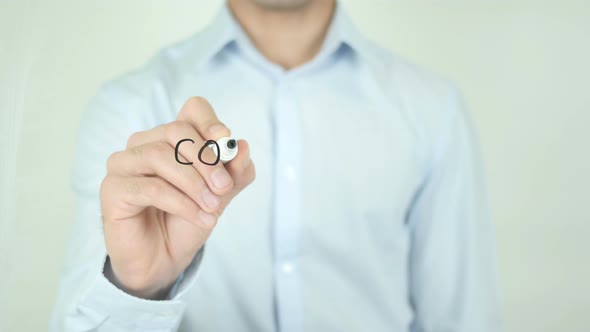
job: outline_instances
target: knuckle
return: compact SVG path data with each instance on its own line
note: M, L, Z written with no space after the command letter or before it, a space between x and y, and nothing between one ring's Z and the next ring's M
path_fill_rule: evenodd
M146 158L150 160L160 160L164 158L165 158L169 151L169 145L163 142L154 142L149 145L145 152Z
M174 139L174 137L178 131L178 121L175 121L164 126L164 133L165 139L169 141L173 141Z
M101 183L99 193L100 197L104 197L112 186L113 178L110 176L108 175L104 177Z
M107 174L112 172L115 170L116 166L116 162L120 154L119 152L115 152L111 154L108 156L106 163L107 170Z
M141 133L142 132L136 132L129 136L129 137L127 141L127 147L135 146L139 140Z
M124 190L129 193L133 195L137 195L141 193L142 189L142 187L141 183L137 180L136 180L129 179L129 180L124 182Z
M150 180L152 181L147 181L141 188L137 182L133 182L137 184L139 188L134 189L137 191L141 190L147 197L153 198L157 197L161 194L163 190L163 186L161 182L155 179Z
M133 156L137 158L141 158L143 157L144 147L140 146L130 147L129 151Z

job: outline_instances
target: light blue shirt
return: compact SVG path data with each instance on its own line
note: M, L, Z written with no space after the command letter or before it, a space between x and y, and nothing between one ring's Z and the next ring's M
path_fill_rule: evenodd
M321 52L311 62L288 72L260 56L225 6L206 30L179 44L164 49L140 69L105 85L91 102L82 120L73 174L77 208L67 258L51 325L53 331L310 331L488 332L501 330L493 238L482 181L481 164L467 115L456 88L444 79L408 63L364 38L338 6ZM206 97L235 137L248 139L258 176L255 182L231 202L205 246L183 274L167 300L153 301L133 297L116 288L101 274L106 255L100 215L99 188L106 172L105 161L112 152L123 150L130 134L172 121L186 99L194 94Z

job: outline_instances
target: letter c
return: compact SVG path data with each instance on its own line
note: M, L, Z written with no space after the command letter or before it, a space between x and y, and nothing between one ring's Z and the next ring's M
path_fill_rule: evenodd
M189 141L194 144L194 140L190 139L183 139L179 141L178 142L175 147L175 158L178 163L185 165L191 165L194 163L192 162L184 162L179 159L179 150L180 144L186 141Z

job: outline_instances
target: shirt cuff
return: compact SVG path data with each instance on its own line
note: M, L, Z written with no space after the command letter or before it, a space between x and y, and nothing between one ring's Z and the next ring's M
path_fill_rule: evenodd
M151 300L135 297L121 290L114 285L100 272L87 292L82 298L79 305L79 309L88 314L92 313L95 318L109 325L131 330L154 331L168 331L177 329L187 304L184 298L194 282L198 268L202 259L204 248L200 248L190 264L181 275L175 284L166 300ZM106 254L103 265L106 261Z

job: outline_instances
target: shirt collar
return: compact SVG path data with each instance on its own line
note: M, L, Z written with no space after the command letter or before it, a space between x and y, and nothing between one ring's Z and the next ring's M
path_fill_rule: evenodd
M212 60L221 54L226 47L233 43L244 43L251 44L247 36L239 24L235 19L226 2L219 11L213 21L207 27L203 33L204 45L209 45L202 53L203 64ZM366 40L354 24L342 6L340 2L337 2L333 17L325 39L324 44L318 56L327 55L334 52L344 45L351 49L352 51L361 55L366 47L365 44Z
M350 18L340 2L337 2L334 14L324 42L322 52L326 52L330 53L338 49L341 45L345 45L351 49L352 51L360 54L364 52L365 46L364 47L365 39Z

